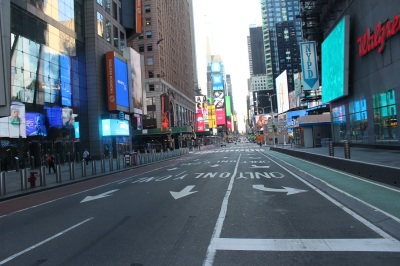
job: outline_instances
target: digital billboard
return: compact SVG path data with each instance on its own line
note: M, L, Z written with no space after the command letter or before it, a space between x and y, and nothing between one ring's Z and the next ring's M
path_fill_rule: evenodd
M322 91L322 103L328 103L344 96L348 95L349 62L349 39L350 27L349 23L350 21L349 16L345 16L337 25L322 43L322 78L323 82Z
M79 122L74 122L74 128L75 138L80 138L80 135Z
M205 127L204 127L205 125L203 117L203 114L201 113L197 113L196 115L197 131L198 132L203 132L205 131Z
M212 74L212 88L215 92L215 90L221 91L219 90L223 90L224 86L223 85L223 76L220 74Z
M9 117L10 121L9 126L9 137L12 138L20 138L18 137L26 138L26 120L25 105L17 102L13 102L11 105L11 116Z
M72 93L71 88L71 66L70 57L66 55L61 54L60 57L60 76L61 96L61 104L65 106L72 106L72 100L71 102L72 96L71 98Z
M27 136L47 136L47 130L45 125L44 124L45 118L43 114L37 113L32 113L28 112L27 114L26 112L26 132Z
M211 72L215 72L214 73L218 72L222 72L222 69L221 62L212 62L211 65Z
M276 89L278 113L282 113L287 111L289 108L288 88L287 76L287 72L285 69L276 79Z
M214 105L216 108L217 109L224 108L224 92L222 91L214 91Z
M63 126L62 115L62 108L58 106L55 106L51 107L45 106L46 114L50 127L59 128L60 128Z
M226 120L225 109L223 108L219 108L221 109L216 109L216 122L217 126L221 125L225 125L226 124Z
M106 52L106 65L107 81L108 103L108 107L110 111L129 111L129 95L128 88L127 67L126 63L114 56L114 52Z
M129 122L128 120L110 119L103 119L102 122L102 136L129 136Z
M208 124L209 128L216 128L216 110L214 105L208 105Z

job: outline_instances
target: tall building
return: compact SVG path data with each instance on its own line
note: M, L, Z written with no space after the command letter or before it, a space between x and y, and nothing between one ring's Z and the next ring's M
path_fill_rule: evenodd
M144 56L145 73L144 74L144 86L147 96L146 101L147 109L147 113L143 121L143 129L161 128L164 133L174 127L189 126L193 124L195 111L195 90L198 85L195 64L194 35L192 1L182 0L173 0L169 1L157 0L143 1L142 13L143 19L143 32L139 37L128 41L128 45ZM164 124L162 123L165 118L169 120Z
M299 44L302 40L302 35L301 20L295 17L299 14L300 7L299 4L299 0L261 0L261 1L264 41L265 61L267 78L267 87L275 89L275 79L285 70L287 70L289 92L294 91L294 81L293 74L301 72L300 56L299 49ZM276 107L276 96L272 99Z
M249 54L250 72L250 76L262 74L266 74L265 58L264 43L263 36L262 27L255 27L255 26L249 28Z

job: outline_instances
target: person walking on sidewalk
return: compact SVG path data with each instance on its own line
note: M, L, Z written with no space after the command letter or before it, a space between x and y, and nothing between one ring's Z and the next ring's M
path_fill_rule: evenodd
M56 173L56 169L54 163L54 156L50 153L49 155L48 153L47 160L49 170L49 174L51 174L51 169L53 169L54 173Z
M85 149L85 151L83 153L83 158L85 161L86 165L88 165L88 160L89 162L90 155L87 149Z

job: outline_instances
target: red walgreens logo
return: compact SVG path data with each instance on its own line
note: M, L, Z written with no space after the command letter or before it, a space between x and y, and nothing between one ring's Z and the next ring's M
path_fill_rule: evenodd
M357 39L359 56L361 57L378 47L378 53L382 53L384 49L385 41L400 31L400 24L399 15L396 15L393 19L393 21L388 20L382 23L380 22L376 23L375 31L371 32L367 28L364 35L363 35Z

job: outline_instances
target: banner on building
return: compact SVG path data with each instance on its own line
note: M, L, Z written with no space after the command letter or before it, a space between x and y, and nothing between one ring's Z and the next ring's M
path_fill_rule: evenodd
M303 77L303 90L315 90L319 88L319 81L318 66L316 48L316 42L313 41L309 42L300 42L300 52Z

